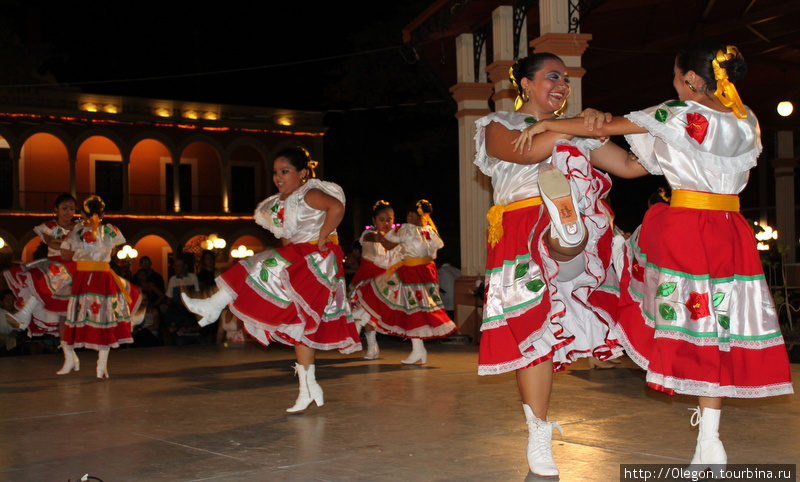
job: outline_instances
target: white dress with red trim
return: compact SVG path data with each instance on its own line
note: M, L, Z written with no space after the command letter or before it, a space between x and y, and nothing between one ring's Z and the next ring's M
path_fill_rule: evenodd
M622 349L612 332L619 296L618 282L611 263L612 230L600 200L611 187L610 177L592 168L584 151L601 146L599 140L577 139L571 142L562 141L556 144L550 162L569 178L579 191L579 205L588 234L588 241L584 253L584 272L571 281L557 281L558 264L551 259L544 235L550 228L550 217L542 204L507 210L502 215L503 234L495 246L487 245L487 265L485 279L485 298L479 355L479 375L497 374L525 368L552 358L555 371L562 370L577 358L593 356L602 359L620 356ZM477 120L475 164L492 179L494 204L505 206L539 196L538 175L540 164L521 165L490 157L485 146L485 128L494 121L512 130L522 130L536 120L523 113L497 112Z
M217 285L234 299L228 307L242 322L247 332L265 346L274 341L293 346L299 344L322 350L338 349L342 354L361 350L360 339L351 315L347 299L342 260L344 256L341 247L333 242L327 242L327 251L320 251L316 243L326 212L311 208L305 201L305 196L311 188L320 190L344 203L345 199L342 189L334 183L311 179L282 201L278 193L261 202L253 216L257 223L288 243L287 245L263 251L232 266L216 279Z
M393 250L398 250L403 262L402 266L371 279L361 292L361 307L369 313L377 323L377 330L382 333L409 338L429 339L446 337L456 331L457 327L445 311L439 290L437 270L434 261L437 251L445 245L436 231L430 226L421 227L411 224L403 224L384 234L387 240L400 244Z
M362 248L362 259L358 269L352 280L348 293L352 314L357 324L363 327L368 323L377 328L377 320L361 307L362 290L369 287L369 281L383 274L402 260L401 250L396 248L388 250L379 242L366 240L369 236L377 232L373 229L366 229L359 238Z
M673 207L659 203L648 209L642 224L626 243L626 266L621 279L622 295L618 333L630 357L647 371L647 382L651 387L667 392L699 396L752 398L793 393L787 352L780 330L772 297L766 282L751 226L738 211ZM737 196L747 184L750 169L755 166L761 148L759 122L748 108L746 119L737 119L733 113L722 113L691 101L671 101L625 116L650 133L625 136L641 164L651 173L664 175L675 193L681 190Z
M94 230L90 227L80 225L73 230L62 244L62 248L73 252L73 262L67 263L72 276L72 289L67 311L64 333L62 341L71 347L84 347L96 349L107 347L117 347L121 344L134 342L131 335L131 315L136 312L141 301L140 291L128 281L116 275L111 269L109 263L113 251L116 247L125 243L125 239L117 227L106 223Z
M30 296L36 296L42 303L32 312L32 319L27 332L32 336L40 336L44 334L58 335L59 317L66 313L71 291L71 276L61 256L61 252L48 246L48 257L31 262L21 266L15 266L4 272L8 286L14 292L18 310ZM57 241L63 241L70 232L58 224L57 220L53 219L34 228L34 232L45 242L45 234Z

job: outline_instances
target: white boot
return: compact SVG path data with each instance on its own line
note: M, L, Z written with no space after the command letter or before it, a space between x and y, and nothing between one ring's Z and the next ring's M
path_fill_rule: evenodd
M98 356L96 373L98 378L110 378L107 370L107 363L109 352L109 347L103 347L98 350Z
M541 196L551 218L551 237L558 240L559 244L564 247L573 247L578 245L582 242L585 235L585 230L581 217L581 213L577 204L578 196L573 192L571 184L560 170L551 164L542 162L538 175L538 182Z
M63 375L67 374L72 371L79 371L80 367L80 363L76 353L75 353L73 348L62 341L61 346L64 356L64 363L61 369L55 373L58 375Z
M225 290L220 289L210 297L202 299L194 299L187 296L186 293L181 293L181 298L184 304L190 312L202 316L198 323L201 327L206 326L218 320L222 310L234 300L229 293Z
M418 338L411 338L412 346L412 351L408 358L401 361L402 364L415 364L420 361L424 365L427 359L427 352L424 347L424 343L422 339Z
M559 471L552 456L552 431L555 427L563 436L563 431L558 423L546 421L543 421L535 416L531 408L527 404L523 404L523 408L529 430L527 449L527 458L530 470L534 475L542 477L558 477Z
M713 465L715 470L724 469L727 463L727 456L722 443L719 438L719 426L721 409L703 408L701 414L701 408L699 407L688 409L694 411L690 422L692 426L699 426L696 449L690 464L689 470L696 471L704 471Z
M376 330L365 331L365 338L367 342L367 352L364 358L370 360L378 359L379 355L379 348L376 339Z
M41 301L36 296L30 295L25 301L23 308L16 313L7 315L19 324L19 330L22 331L26 330L30 324L33 311L38 307L42 305Z
M316 402L317 406L320 407L324 405L323 391L315 379L315 365L309 365L308 369L296 362L294 368L299 380L299 394L294 406L286 410L289 414L305 410L312 402Z

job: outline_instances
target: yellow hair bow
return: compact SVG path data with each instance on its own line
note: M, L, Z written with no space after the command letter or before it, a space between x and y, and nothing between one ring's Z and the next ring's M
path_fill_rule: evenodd
M514 102L515 111L521 108L525 101L519 93L519 86L516 80L513 72L514 66L512 65L509 69L509 79L515 89L518 93L518 94Z
M309 160L307 164L308 169L309 169L311 174L310 178L315 178L316 176L314 169L318 166L318 162L313 160Z
M722 62L726 62L741 55L738 49L734 46L727 46L725 52L719 50L712 62L712 66L717 84L717 88L714 94L722 103L726 107L731 108L737 118L742 119L747 117L746 110L742 101L734 84L729 81L727 70L719 65Z

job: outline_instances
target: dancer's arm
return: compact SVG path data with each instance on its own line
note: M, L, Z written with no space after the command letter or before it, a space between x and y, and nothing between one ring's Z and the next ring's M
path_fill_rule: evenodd
M336 198L318 189L310 189L305 196L306 202L311 208L326 212L325 219L320 229L318 244L320 251L327 251L327 246L328 236L333 232L343 219L344 213L344 205Z
M616 117L600 125L587 123L581 118L543 120L537 122L524 130L513 143L514 150L522 154L535 148L534 138L539 135L543 135L555 132L563 135L587 137L609 137L615 135L636 134L649 132L644 128L639 126L624 117Z
M489 156L509 162L520 164L534 164L544 161L550 157L556 141L560 139L570 139L574 137L568 133L550 133L542 135L536 138L536 142L533 142L533 134L528 136L527 149L520 149L516 146L520 143L521 135L519 131L509 129L497 122L491 122L486 127L486 149ZM589 108L583 111L573 119L588 130L599 129L612 120L611 114ZM544 121L539 121L532 125L535 126ZM522 131L524 135L531 127Z
M638 162L638 158L631 152L627 151L619 146L612 142L608 142L599 148L591 151L590 155L590 159L593 165L607 172L622 178L634 178L644 176L650 173Z

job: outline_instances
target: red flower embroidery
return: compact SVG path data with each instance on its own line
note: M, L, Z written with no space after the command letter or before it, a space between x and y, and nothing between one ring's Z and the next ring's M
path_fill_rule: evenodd
M277 217L280 222L283 223L284 219L284 209L285 208L281 207L277 214Z
M430 233L426 231L422 231L422 233L426 240L430 241L431 237Z
M634 260L631 268L632 276L634 279L642 283L644 279L644 268L635 260Z
M418 290L415 292L415 296L417 300L422 300L424 295L423 295L422 291Z
M696 113L687 113L687 125L686 129L689 136L696 140L701 145L706 136L708 128L708 121L702 114Z
M90 307L91 311L96 315L97 315L101 307L101 306L99 303L95 302L90 305Z
M96 242L96 238L94 234L91 230L87 230L82 233L81 236L84 241L88 243L92 243Z
M709 303L709 296L707 292L702 294L695 292L691 292L689 296L689 300L685 303L691 314L691 319L695 321L710 315L708 307Z
M55 264L50 264L48 271L49 271L51 275L55 276L59 274L61 270L60 271L60 267Z

